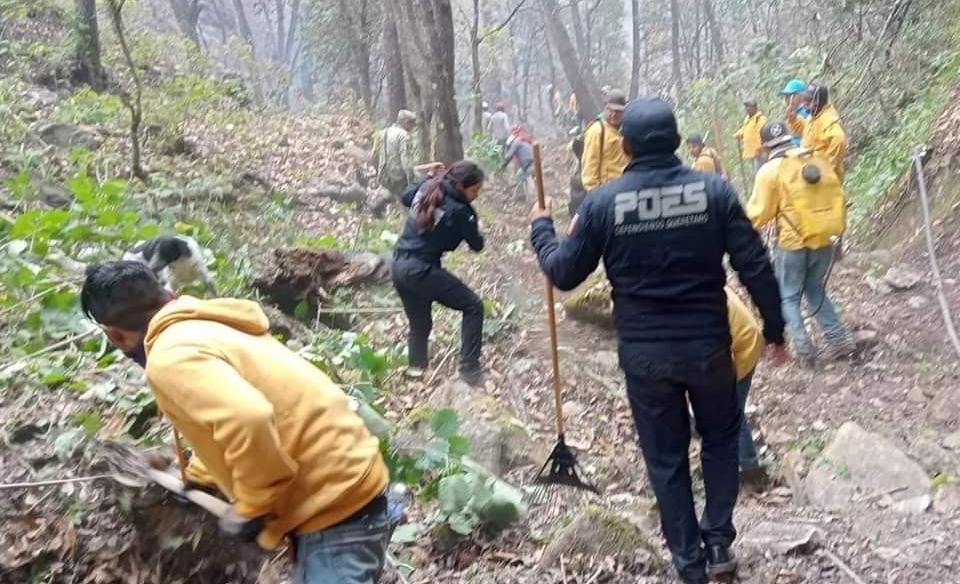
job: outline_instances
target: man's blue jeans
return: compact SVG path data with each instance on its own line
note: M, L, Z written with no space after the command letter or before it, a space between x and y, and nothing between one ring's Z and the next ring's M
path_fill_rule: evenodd
M848 331L841 322L831 301L826 293L824 280L833 257L833 246L829 246L816 250L805 249L793 250L776 249L775 270L781 293L783 314L795 353L801 357L811 357L817 354L806 330L801 308L802 300L806 300L808 308L815 317L822 330L827 344L840 345L848 341L849 337Z
M739 409L743 415L739 433L738 444L738 451L739 465L741 470L745 469L756 468L759 466L759 462L758 457L752 436L752 429L744 410L751 387L754 371L750 371L749 373L737 382L737 397Z
M297 537L297 558L294 570L298 584L377 584L384 566L385 554L394 528L385 508L322 530Z

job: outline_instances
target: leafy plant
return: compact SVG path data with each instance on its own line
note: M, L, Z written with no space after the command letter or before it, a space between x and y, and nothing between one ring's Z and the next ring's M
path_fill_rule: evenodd
M466 150L466 157L475 162L488 174L492 174L500 169L504 161L503 154L499 146L492 137L481 135L474 135L473 140Z
M471 460L464 458L461 462L464 472L446 477L440 480L438 488L438 499L439 507L431 519L432 523L442 525L459 536L468 536L480 529L489 534L499 532L520 518L527 510L521 491L487 472Z

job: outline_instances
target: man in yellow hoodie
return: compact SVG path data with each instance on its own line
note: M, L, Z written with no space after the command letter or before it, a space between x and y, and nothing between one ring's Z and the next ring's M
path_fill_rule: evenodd
M747 306L735 291L728 286L725 289L731 338L731 346L737 382L737 401L742 414L742 420L738 442L738 452L741 484L760 490L768 484L769 478L760 463L752 436L752 428L745 413L745 408L756 367L763 353L764 343L761 327ZM785 355L774 355L774 360L777 364L785 361Z
M233 299L201 300L187 296L177 299L162 287L147 266L136 262L113 262L89 267L81 296L83 312L100 325L113 345L143 366L158 406L187 440L210 477L233 504L232 512L220 524L254 538L266 549L277 549L287 535L295 541L298 560L296 570L305 583L374 584L379 578L391 530L385 493L389 477L376 440L349 406L348 398L325 374L272 338L266 316L255 302Z
M845 159L847 148L847 140L838 111L829 101L829 92L826 85L814 84L809 86L805 94L806 103L811 115L808 119L801 118L793 109L788 112L787 123L794 132L801 137L801 147L811 149L818 155L829 161L840 180L843 180L845 173Z
M617 89L610 89L605 93L603 114L588 126L584 134L584 143L581 161L581 180L584 188L587 193L604 184L620 177L629 160L621 144L620 126L627 101L625 93Z

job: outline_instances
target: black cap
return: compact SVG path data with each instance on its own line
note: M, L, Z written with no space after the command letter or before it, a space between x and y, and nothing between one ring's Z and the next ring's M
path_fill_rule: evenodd
M645 154L673 154L680 145L680 138L677 127L677 121L671 106L661 98L636 98L627 104L621 125L621 133L634 156Z
M773 149L783 144L788 143L793 139L791 133L784 123L777 121L772 121L765 124L762 128L760 133L762 144L765 148Z
M694 133L695 134L689 134L686 140L688 145L704 145L704 140L702 135Z

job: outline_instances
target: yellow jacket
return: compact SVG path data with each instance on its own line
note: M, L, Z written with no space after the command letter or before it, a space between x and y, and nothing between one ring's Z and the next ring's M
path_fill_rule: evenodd
M202 300L185 296L166 305L150 322L145 343L148 358L145 372L158 406L190 443L203 466L192 473L198 479L207 471L219 489L231 499L237 512L244 517L266 517L266 525L257 542L266 549L276 549L288 532L306 533L321 530L353 515L383 491L388 483L388 472L379 450L379 441L368 432L362 420L349 407L347 396L323 372L293 353L269 334L267 318L255 302L234 299Z
M846 135L841 123L839 114L832 104L828 104L817 115L805 120L793 114L788 117L788 123L793 131L801 137L801 147L812 149L816 154L829 161L841 182L844 177L844 159L846 155L847 145Z
M584 189L588 192L603 184L620 177L629 160L621 144L621 135L618 129L602 119L589 125L584 136L584 150L581 160L581 178Z
M795 216L791 202L780 180L780 166L783 161L783 157L778 157L770 160L761 167L755 178L753 192L748 202L745 210L755 229L759 231L773 220L777 218L778 240L777 245L786 250L798 250L806 247L802 238L793 225L799 225L799 221Z
M741 128L736 132L735 137L741 140L742 154L743 159L751 159L755 158L761 154L762 146L762 142L760 134L761 129L767 122L767 118L763 113L759 112L751 117L747 115Z
M692 169L696 171L711 174L725 175L718 153L713 149L705 145L699 156L693 161Z
M763 348L762 329L747 306L734 290L727 286L725 290L727 299L728 318L731 335L733 357L737 380L740 381L756 368L762 354Z

